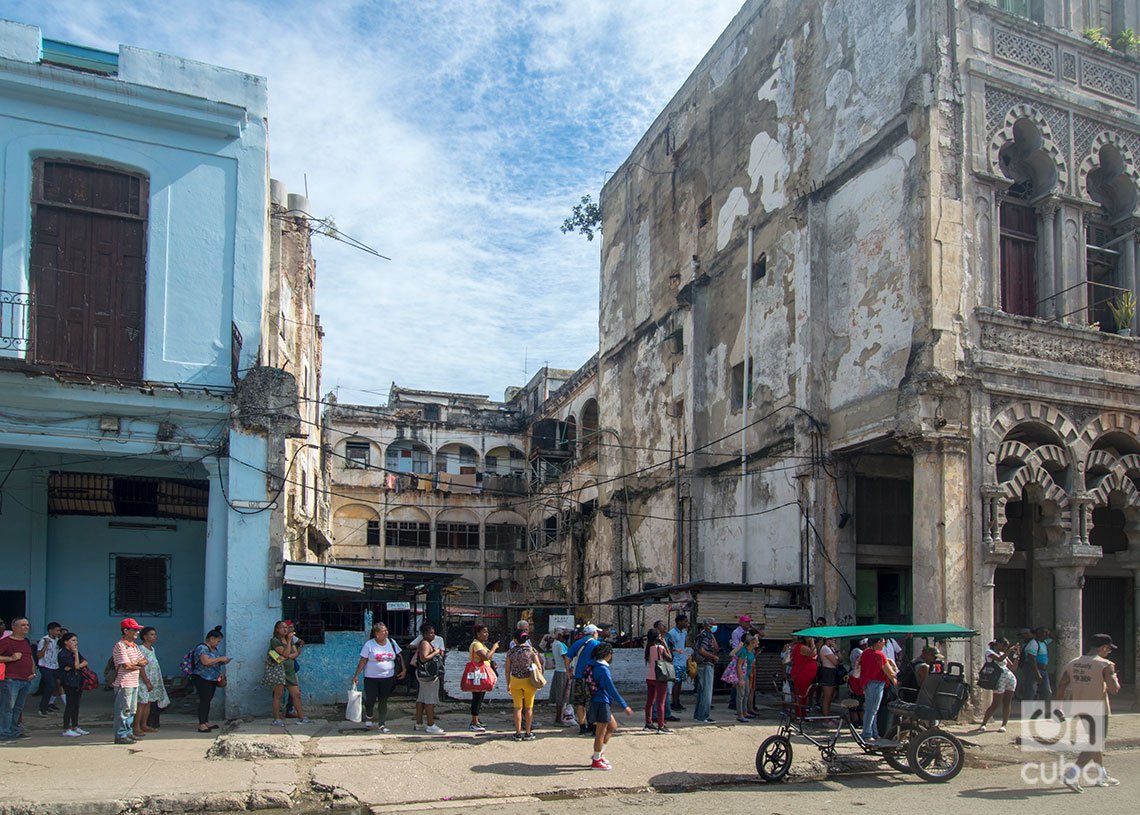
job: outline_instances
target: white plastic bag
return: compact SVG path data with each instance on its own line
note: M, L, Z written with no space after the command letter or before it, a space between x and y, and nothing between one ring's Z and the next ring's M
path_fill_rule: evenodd
M561 723L564 725L571 725L577 723L574 707L567 703L562 709L561 714Z
M345 717L347 721L358 723L362 721L362 698L363 694L357 689L355 682L348 691Z

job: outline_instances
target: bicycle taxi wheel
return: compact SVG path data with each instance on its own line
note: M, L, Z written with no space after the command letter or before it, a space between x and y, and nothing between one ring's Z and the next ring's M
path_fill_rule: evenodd
M777 734L770 736L763 741L756 754L756 768L758 773L765 781L774 783L782 781L786 776L790 768L793 753L791 742L786 736Z
M908 762L911 770L924 780L930 782L946 782L958 775L964 764L964 750L960 740L940 728L931 728L913 737L910 741L908 752Z

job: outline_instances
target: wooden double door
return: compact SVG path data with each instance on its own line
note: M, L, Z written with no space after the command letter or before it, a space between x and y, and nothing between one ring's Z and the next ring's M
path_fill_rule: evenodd
M31 356L35 363L102 378L136 381L142 379L145 318L146 263L146 180L140 176L74 162L39 160L34 175L31 266L32 318Z

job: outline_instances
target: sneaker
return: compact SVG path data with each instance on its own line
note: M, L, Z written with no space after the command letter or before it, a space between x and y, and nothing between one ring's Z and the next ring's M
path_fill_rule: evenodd
M49 711L54 712L58 712L59 710L58 706L53 702L54 703L49 704L48 709Z
M1005 733L1007 730L1006 726L999 726L996 730L995 732L1000 733Z
M63 731L61 735L65 737L78 737L82 734L73 729L69 729Z
M532 741L536 740L536 736L533 732L525 733L522 739L524 741Z
M284 720L278 719L274 719L271 723L272 726L277 727L284 727L285 725Z
M413 727L414 731L420 731L424 729L424 725L420 723L415 723Z
M47 711L43 710L37 710L37 716L41 718L43 718L47 717L48 713Z
M613 767L603 758L602 758L592 760L591 769L600 770L609 770Z
M475 733L484 733L486 728L481 725L473 724L469 724L468 730Z
M707 718L699 721L701 722L699 723L704 723L709 724L716 723L714 722L716 721L711 718Z
M647 722L644 726L643 730L650 731L656 731L657 727L651 723Z
M980 733L985 732L986 732L987 728L986 724L981 724L976 728L976 732Z
M382 734L390 734L392 731L384 724L378 724L377 731Z
M1079 774L1075 773L1070 776L1069 773L1065 772L1062 779L1065 786L1077 793L1083 793L1083 789L1079 780Z
M373 729L374 725L372 721L370 720L365 720L364 725L364 729L369 730Z
M666 717L666 721L675 722L680 721L682 720L678 717L670 715Z
M307 717L297 719L297 723L303 725L312 724L313 720Z
M579 735L583 735L589 732L588 727L584 724L579 724Z
M675 731L665 726L657 728L656 732L660 734L671 734Z
M1120 781L1117 779L1106 774L1101 774L1093 786L1102 787L1114 787L1120 785Z
M425 732L432 734L443 734L447 732L438 725L434 724L426 727Z
M80 727L72 728L78 735L83 736L90 735L89 731L87 731Z
M523 734L520 732L515 732L511 737L512 740L517 742L523 740Z
M135 744L137 743L135 739L130 737L117 737L113 740L116 745L123 744Z
M671 705L671 711L682 711L686 710L685 706L679 703Z

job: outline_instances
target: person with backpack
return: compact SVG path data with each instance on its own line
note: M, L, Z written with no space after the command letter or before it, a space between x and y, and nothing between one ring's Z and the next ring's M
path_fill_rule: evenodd
M604 642L599 644L593 649L592 658L584 673L583 679L591 693L591 700L587 713L587 721L595 733L591 769L610 770L612 766L605 757L604 752L607 744L618 728L618 723L612 712L612 705L616 704L623 709L626 716L631 716L633 712L631 708L621 696L613 682L610 664L613 653L613 646Z
M532 731L534 699L539 686L535 680L535 676L542 676L542 659L537 649L531 645L528 632L516 631L515 644L507 653L506 662L508 673L508 689L512 698L515 732L512 738L516 741L530 741L536 738Z
M421 634L413 661L417 681L419 685L416 702L414 731L422 730L432 735L445 734L444 730L435 723L435 706L439 701L439 691L445 654L445 646L443 638L436 635L434 624L424 623L420 629ZM427 727L423 727L423 720L426 715Z
M225 685L224 666L230 662L230 657L221 654L219 648L223 635L220 625L216 627L206 634L202 642L193 650L191 660L191 680L198 698L197 716L198 720L198 732L205 733L218 729L217 725L210 724L209 719L210 708L216 689Z

